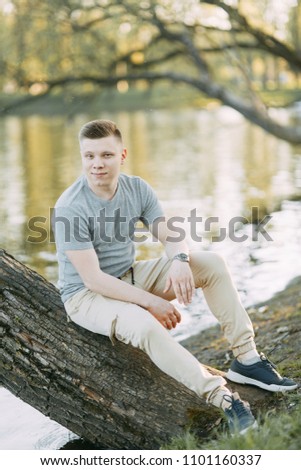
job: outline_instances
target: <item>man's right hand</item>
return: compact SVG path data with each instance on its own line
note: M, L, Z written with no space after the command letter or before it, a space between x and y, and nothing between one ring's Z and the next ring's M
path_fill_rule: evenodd
M157 296L153 295L150 304L146 308L162 325L169 330L176 327L177 323L180 323L181 319L181 316L178 310L169 302Z

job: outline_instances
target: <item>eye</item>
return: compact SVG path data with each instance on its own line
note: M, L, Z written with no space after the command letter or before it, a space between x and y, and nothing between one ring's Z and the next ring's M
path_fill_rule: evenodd
M104 156L106 158L110 158L114 155L111 153L105 153Z
M85 155L85 158L89 159L93 159L94 155L90 153L89 153Z

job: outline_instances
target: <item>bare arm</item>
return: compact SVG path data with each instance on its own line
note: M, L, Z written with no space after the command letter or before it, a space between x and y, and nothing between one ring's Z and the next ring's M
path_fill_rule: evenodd
M176 326L180 319L180 315L172 304L161 298L120 280L110 275L103 272L99 267L98 259L94 249L88 249L86 250L69 250L65 253L79 274L86 288L92 291L111 298L136 304L148 310L165 327L169 329Z

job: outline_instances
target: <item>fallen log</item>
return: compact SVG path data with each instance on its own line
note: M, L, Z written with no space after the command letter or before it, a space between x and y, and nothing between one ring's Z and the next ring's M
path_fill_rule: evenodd
M54 285L4 251L0 249L0 332L2 337L0 383L18 397L58 423L103 449L156 449L189 427L200 435L206 436L221 416L219 410L209 406L192 392L159 370L142 351L119 342L113 347L108 338L95 334L68 322L58 291ZM235 386L242 396L244 390L251 389L251 401L261 400L269 393L249 387ZM210 368L212 373L223 374L219 371Z

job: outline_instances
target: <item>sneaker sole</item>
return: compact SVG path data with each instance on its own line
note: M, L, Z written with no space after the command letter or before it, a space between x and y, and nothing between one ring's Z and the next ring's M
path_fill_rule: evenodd
M258 387L272 392L289 391L296 389L298 386L298 384L288 386L273 384L266 384L262 382L244 376L231 370L229 370L226 375L226 379L227 378L232 381L237 383L244 384L253 385Z
M258 424L257 421L254 421L254 423L246 428L240 431L239 434L242 435L246 434L249 430L253 429L257 429L258 428Z

